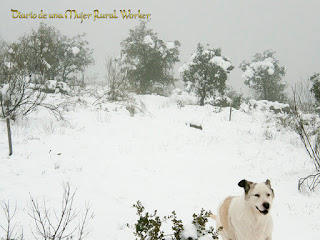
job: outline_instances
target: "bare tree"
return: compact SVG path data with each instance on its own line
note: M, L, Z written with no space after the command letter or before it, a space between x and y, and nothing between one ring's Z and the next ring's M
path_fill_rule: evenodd
M320 138L319 134L316 130L316 137L314 143L311 140L311 136L307 131L305 126L305 122L303 118L303 115L299 107L303 105L301 98L297 93L296 89L293 89L293 111L292 109L293 114L296 124L295 128L296 132L300 135L300 138L309 156L312 160L315 167L316 173L300 179L298 184L298 188L300 191L303 184L306 184L311 191L315 190L315 189L320 183L320 154L319 150Z
M86 203L86 207L84 217L80 218L81 219L79 223L76 223L76 221L79 217L80 212L73 208L74 198L77 191L72 191L69 184L65 184L63 188L64 191L62 201L61 210L58 214L58 212L47 207L45 200L42 206L39 205L38 201L31 196L31 207L29 215L34 221L35 226L35 230L33 233L35 239L54 240L58 240L70 238L76 235L78 240L82 240L89 234L88 225L89 220L93 219L93 214L91 211L91 205L87 204ZM78 231L78 234L75 232Z
M44 107L54 114L55 117L59 119L63 119L62 115L57 106L51 104L45 103L46 94L44 90L45 84L43 75L33 75L28 74L28 70L25 66L26 62L15 60L17 53L11 48L5 50L1 50L0 59L0 118L6 119L8 132L9 148L9 155L12 155L12 143L10 129L10 119L15 120L19 116L25 116L36 110L40 106Z
M88 203L86 203L85 208L85 212L83 216L80 220L79 226L78 229L78 238L79 240L83 239L88 236L89 232L90 234L90 229L88 227L90 219L91 219L95 216L94 215L91 211L90 213L91 205Z
M311 91L312 86L311 81L307 80L301 78L299 82L295 85L295 94L297 99L298 97L299 101L299 109L303 112L307 113L311 113L315 112L315 98Z
M21 70L9 69L6 75L6 83L2 84L0 82L0 118L6 119L8 132L9 152L10 157L13 153L12 146L12 141L10 127L10 119L15 120L19 116L25 116L36 110L40 106L44 107L50 111L58 119L63 119L62 114L59 110L58 107L52 104L45 103L46 94L43 90L43 81L37 81L37 83L31 83L31 79L24 74Z
M3 85L2 89L2 93L0 93L0 98L1 112L2 118L8 118L14 119L20 115L26 115L30 113L36 109L44 100L46 96L44 92L41 89L41 85L33 85L34 88L32 88L30 83L20 75L18 76L12 77L8 83Z
M14 222L13 220L16 214L17 206L15 205L14 209L11 209L9 201L5 202L6 201L2 201L0 204L4 215L6 219L6 225L0 225L0 228L4 231L5 235L3 239L2 237L1 239L6 240L23 240L23 230L21 226L20 227L18 222Z
M125 75L124 73L120 71L120 69L116 60L112 58L108 58L107 60L106 58L106 72L107 70L106 78L107 82L109 99L113 101L120 100L118 99L123 97L125 93L126 83Z
M45 80L43 75L35 74L30 74L23 61L18 61L16 58L17 53L10 48L1 59L1 63L0 99L0 118L8 118L14 119L18 116L24 116L36 110L40 106L47 108L57 116L62 117L58 109L54 106L50 104L45 104L44 101L46 97L46 94L44 90L45 86Z
M105 98L106 98L111 101L120 101L127 97L127 91L126 93L127 87L126 74L120 69L119 64L117 60L113 58L108 58L107 57L105 66L106 68L106 77L105 75L106 83L106 87L107 87L103 93L103 94L98 97L97 98L93 104L99 103L100 102Z
M125 73L121 71L117 61L113 58L107 58L106 61L106 70L107 72L106 77L108 90L107 91L108 96L109 100L113 101L117 101L122 100L122 99L125 95L125 93L127 85L126 77Z

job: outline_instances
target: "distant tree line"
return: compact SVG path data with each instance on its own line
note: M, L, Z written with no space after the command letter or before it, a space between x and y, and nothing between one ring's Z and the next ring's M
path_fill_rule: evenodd
M156 33L151 29L147 28L146 22L141 22L140 25L130 31L128 37L121 42L121 53L119 58L115 60L126 77L128 88L140 94L153 93L162 93L165 87L172 86L175 80L172 73L174 64L179 62L179 52L180 42L176 40L167 42L160 39ZM222 54L221 48L214 48L206 47L199 43L196 52L192 54L190 60L182 65L179 69L180 76L189 90L195 93L199 98L199 104L203 106L208 98L223 97L228 94L226 82L228 78L228 74L234 69L230 59ZM286 84L282 81L285 74L285 69L274 56L275 52L271 50L267 50L262 53L257 53L251 62L243 61L239 66L243 73L244 82L255 92L256 98L282 102L286 100L285 90ZM228 95L239 97L239 94L235 95L233 91Z
M87 68L94 63L92 55L93 51L90 47L85 34L81 34L71 37L64 35L54 27L41 23L37 29L25 34L15 42L11 43L0 42L0 88L6 84L14 78L29 79L34 83L50 80L54 80L71 84L71 83L84 81L84 74ZM179 62L179 52L180 42L176 40L166 41L160 38L157 33L147 26L147 21L141 21L139 25L129 31L129 35L121 43L121 51L118 58L109 58L106 63L106 77L109 87L110 98L115 101L126 91L131 91L140 94L156 93L162 95L166 92L168 88L172 88L177 79L174 78L173 69L175 64ZM223 97L228 95L227 79L229 74L234 68L230 59L222 54L221 48L211 48L198 42L197 48L188 61L182 64L179 70L179 75L189 90L199 97L199 104L203 106L208 98ZM286 70L275 56L275 51L267 50L261 53L256 53L250 61L243 61L239 67L243 72L242 77L246 85L253 90L257 99L282 102L286 101L285 89L286 85L283 80ZM309 78L313 85L311 91L320 102L320 92L319 73Z

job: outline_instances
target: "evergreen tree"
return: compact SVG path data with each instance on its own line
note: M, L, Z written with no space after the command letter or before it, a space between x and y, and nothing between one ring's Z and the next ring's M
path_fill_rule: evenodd
M319 106L320 102L320 73L314 73L314 75L313 75L309 78L310 82L311 80L312 86L310 91L313 93L316 100Z
M179 61L178 57L179 53L178 49L180 45L179 41L170 42L166 42L160 39L152 29L147 29L146 22L141 21L139 26L129 32L129 36L121 42L122 51L121 51L120 62L124 71L125 71L132 89L141 94L145 94L153 90L156 86L163 87L174 82L174 78L170 72L171 71L175 63Z
M234 68L230 61L227 57L222 56L220 48L214 49L206 49L199 43L197 47L197 52L192 55L189 62L185 63L180 67L179 72L181 76L183 81L191 87L191 88L200 99L199 102L201 106L203 106L206 98L209 97L214 97L218 94L223 95L226 87L227 74Z
M85 34L77 35L73 37L68 37L61 34L58 30L51 26L41 23L37 30L33 30L29 33L23 36L16 42L10 45L11 49L10 58L9 60L21 68L25 68L29 75L35 76L40 75L46 80L53 79L66 82L72 79L76 73L83 72L87 66L93 64L92 49L88 48L88 43L85 39Z
M254 90L258 97L260 99L272 101L278 101L283 102L286 98L284 91L285 90L286 84L282 82L282 78L285 76L285 67L280 66L279 62L274 56L275 52L271 50L267 50L262 53L255 54L251 62L244 61L240 64L240 68L243 72L242 76L245 80L245 84Z

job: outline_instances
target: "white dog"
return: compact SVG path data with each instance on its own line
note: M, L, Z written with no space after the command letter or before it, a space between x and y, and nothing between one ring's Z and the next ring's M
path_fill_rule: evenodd
M246 193L242 196L231 196L226 198L219 206L217 215L211 215L212 218L216 220L217 229L222 228L219 232L223 239L224 240L272 240L272 232L273 224L270 212L274 196L274 192L272 188L269 180L262 183L254 183L246 180L242 180L237 184L244 189Z

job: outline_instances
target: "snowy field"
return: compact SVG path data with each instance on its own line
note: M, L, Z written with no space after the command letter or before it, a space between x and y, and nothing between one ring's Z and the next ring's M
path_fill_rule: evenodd
M199 213L201 208L215 212L218 205L226 196L243 194L243 189L237 186L238 182L244 178L255 182L270 180L275 192L275 199L272 213L274 221L273 240L320 240L320 192L297 191L298 179L312 173L314 168L297 134L290 130L276 124L274 113L257 110L247 112L234 110L229 122L229 109L223 109L220 113L212 106L185 106L180 109L172 98L145 95L138 96L145 105L147 110L144 114L138 113L132 118L124 106L114 103L107 103L99 109L91 105L92 99L86 99L87 104L78 104L64 112L66 121L58 121L44 109L25 119L16 121L12 125L14 156L8 157L5 121L0 121L0 198L18 206L16 218L24 228L25 239L33 239L30 227L30 194L41 202L45 198L47 206L59 208L62 195L62 184L69 182L72 188L77 189L75 206L80 209L86 202L91 201L95 216L90 224L92 229L88 239L119 240L135 239L133 232L126 224L134 224L137 218L135 210L132 206L139 199L149 212L157 209L160 216L169 215L174 209L185 222L191 221L192 213ZM191 122L202 123L203 131L193 128L185 124ZM2 213L1 224L5 225ZM215 225L214 220L209 223Z

